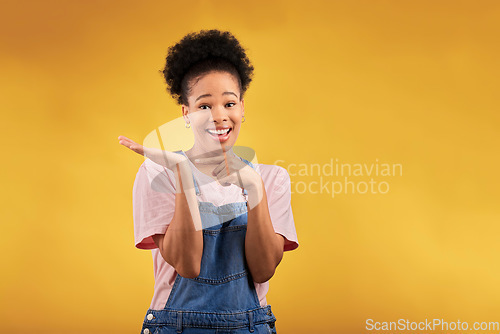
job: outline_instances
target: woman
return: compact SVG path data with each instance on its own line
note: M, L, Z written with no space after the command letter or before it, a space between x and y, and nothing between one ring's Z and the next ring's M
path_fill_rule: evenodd
M181 107L186 126L193 129L195 141L191 150L172 152L146 148L123 136L119 136L119 143L148 158L140 167L135 180L133 193L135 240L137 249L152 249L155 278L154 297L143 322L142 333L276 333L275 317L265 298L271 278L285 251L297 248L298 244L290 202L290 179L285 169L277 166L252 163L237 156L232 150L244 121L244 94L251 80L253 69L243 48L232 34L215 30L202 31L189 34L169 49L164 74L169 91Z

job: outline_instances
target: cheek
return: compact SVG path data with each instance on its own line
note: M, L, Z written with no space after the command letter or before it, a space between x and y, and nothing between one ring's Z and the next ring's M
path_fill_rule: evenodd
M240 133L241 127L241 123L236 123L238 124L234 124L233 130L233 134L236 136Z
M235 127L237 126L241 126L243 116L241 112L237 112L230 116L232 122Z
M200 127L205 128L209 123L210 125L211 118L211 114L209 111L203 110L198 110L200 111L193 112L189 114L190 119L193 126L196 127Z

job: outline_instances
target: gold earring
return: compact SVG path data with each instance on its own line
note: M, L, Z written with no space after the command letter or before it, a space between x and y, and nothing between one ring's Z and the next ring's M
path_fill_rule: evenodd
M243 115L242 119L242 123L245 122L245 116Z
M191 124L190 126L190 123L185 123L185 127L188 128L190 128Z

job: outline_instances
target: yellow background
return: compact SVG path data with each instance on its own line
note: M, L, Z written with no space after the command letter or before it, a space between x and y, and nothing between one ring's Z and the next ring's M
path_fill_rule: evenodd
M500 2L494 1L287 1L58 1L3 1L0 12L1 110L1 220L0 333L138 333L153 293L153 270L150 252L134 248L132 210L132 185L142 158L117 143L119 134L140 141L157 127L181 115L180 109L168 94L159 70L163 67L167 49L188 32L206 28L229 29L241 41L255 67L255 77L245 97L246 120L237 144L254 148L261 163L326 164L333 158L345 163L401 163L403 175L375 178L390 183L388 194L292 194L292 205L300 247L286 254L270 284L268 301L277 317L277 333L365 333L365 319L380 321L443 319L450 321L500 321L499 164L500 123L498 104ZM319 181L319 176L294 176L292 182Z

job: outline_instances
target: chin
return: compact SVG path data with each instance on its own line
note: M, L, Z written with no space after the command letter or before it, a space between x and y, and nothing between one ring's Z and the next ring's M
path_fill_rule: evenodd
M221 146L224 152L226 152L230 150L234 145L235 144L227 143L221 143Z

